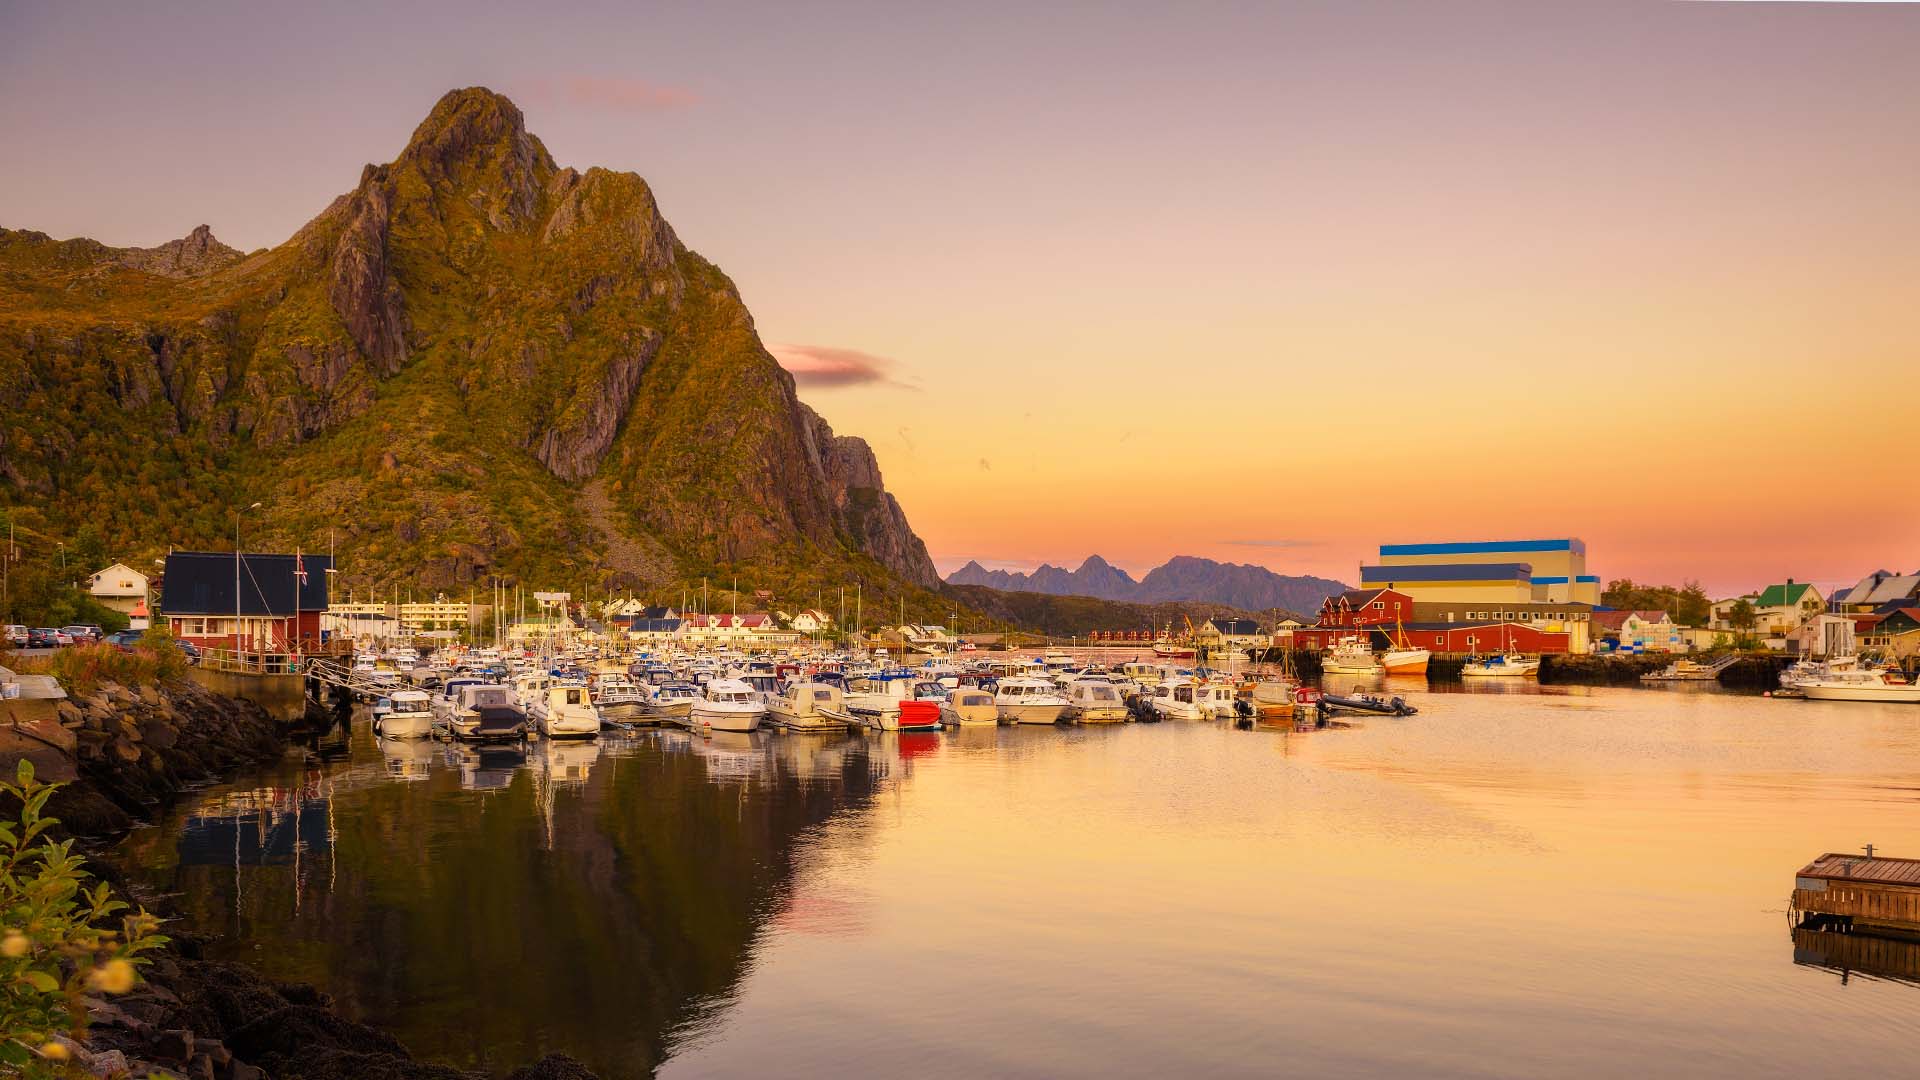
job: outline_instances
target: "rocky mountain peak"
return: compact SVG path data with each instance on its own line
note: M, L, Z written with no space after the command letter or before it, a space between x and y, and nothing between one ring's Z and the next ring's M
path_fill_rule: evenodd
M417 128L394 166L416 168L432 188L485 194L494 226L505 228L528 222L535 215L541 191L557 168L541 142L527 132L521 109L506 97L481 86L453 90L443 96Z
M151 248L124 249L118 254L121 265L171 278L188 278L212 271L241 258L242 253L217 240L208 225L200 224L185 237Z

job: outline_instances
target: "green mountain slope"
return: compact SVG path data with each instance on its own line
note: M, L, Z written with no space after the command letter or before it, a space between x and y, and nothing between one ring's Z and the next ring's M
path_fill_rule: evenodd
M342 587L459 591L494 576L559 588L668 590L707 574L796 596L858 577L879 591L929 599L939 580L862 440L837 436L795 396L793 381L767 353L731 280L680 242L638 175L557 167L511 101L481 88L446 94L392 163L365 168L359 182L280 247L244 255L218 243L204 227L174 244L142 251L0 229L0 399L16 404L0 413L0 506L34 533L133 559L177 546L225 545L235 506L265 502L245 519L249 545L341 546Z

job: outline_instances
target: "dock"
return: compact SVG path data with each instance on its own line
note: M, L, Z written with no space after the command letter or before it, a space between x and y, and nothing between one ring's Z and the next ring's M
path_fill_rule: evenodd
M1846 925L1920 933L1920 859L1875 856L1870 845L1864 855L1828 853L1816 858L1796 874L1791 907L1802 916L1825 916L1825 921L1844 920Z

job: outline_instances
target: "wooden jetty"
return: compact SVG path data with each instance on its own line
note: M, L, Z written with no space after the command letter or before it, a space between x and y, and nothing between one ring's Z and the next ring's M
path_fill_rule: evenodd
M1797 873L1791 904L1796 912L1845 920L1850 925L1920 933L1920 859L1875 856L1870 845L1863 855L1831 853L1820 855Z

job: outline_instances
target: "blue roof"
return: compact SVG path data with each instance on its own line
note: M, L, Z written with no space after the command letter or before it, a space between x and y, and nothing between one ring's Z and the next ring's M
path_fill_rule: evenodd
M1550 551L1567 551L1585 555L1585 543L1577 538L1564 539L1436 543L1380 545L1380 557L1456 554L1519 553Z
M1362 582L1427 582L1480 581L1508 578L1531 582L1531 565L1523 563L1462 563L1458 564L1417 564L1382 566L1361 566Z

